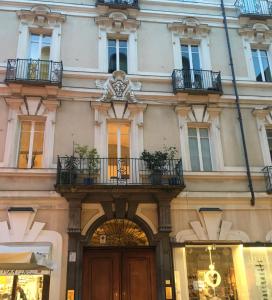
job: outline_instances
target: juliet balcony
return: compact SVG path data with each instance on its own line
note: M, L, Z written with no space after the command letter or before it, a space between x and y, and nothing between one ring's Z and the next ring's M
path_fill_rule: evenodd
M207 70L185 69L175 69L172 74L172 81L173 89L174 93L185 92L198 94L222 94L222 88L221 77L220 72L215 72Z
M96 158L92 159L86 158L80 158L72 156L67 156L65 157L58 157L57 168L57 186L83 186L94 187L98 185L119 186L126 186L130 185L143 186L184 186L183 175L182 159L169 159L162 161L153 169L145 160L134 158Z
M107 6L112 8L123 9L131 8L135 9L139 9L138 2L138 0L97 0L96 3L96 5L102 5Z
M6 77L5 81L8 83L20 83L24 84L45 85L52 85L61 86L62 82L63 67L62 62L56 62L49 60L22 59L9 59L7 63Z
M267 193L271 194L272 192L272 166L267 166L265 167L264 167L262 171L263 171L265 179L266 187L266 189Z
M272 1L264 0L238 0L235 2L235 6L240 10L240 16L244 16L262 18L272 17Z

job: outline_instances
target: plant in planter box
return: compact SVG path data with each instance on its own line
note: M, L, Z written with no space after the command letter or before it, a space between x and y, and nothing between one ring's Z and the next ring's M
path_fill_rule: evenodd
M168 169L166 169L168 161L174 158L177 152L176 148L174 147L164 147L164 149L160 151L148 152L150 151L144 150L142 153L140 159L141 159L146 162L147 167L150 171L150 179L152 184L156 185L160 185L162 182L162 177L163 173Z

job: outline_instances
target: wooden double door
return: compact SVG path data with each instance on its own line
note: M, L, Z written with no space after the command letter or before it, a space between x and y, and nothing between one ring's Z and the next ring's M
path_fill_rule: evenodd
M156 285L155 258L155 254L153 249L145 248L144 249L138 248L131 249L126 248L116 249L87 249L84 251L83 266L83 284L82 288L83 292L83 300L157 300Z

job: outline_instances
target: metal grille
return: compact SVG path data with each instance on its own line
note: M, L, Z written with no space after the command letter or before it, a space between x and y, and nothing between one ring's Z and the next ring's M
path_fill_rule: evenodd
M240 13L244 15L266 16L272 16L272 1L262 0L238 0L235 2L235 6L240 9Z
M142 231L138 225L131 221L126 219L114 219L108 221L103 224L98 228L96 230L91 238L90 245L95 246L145 246L149 245L148 240L146 234Z

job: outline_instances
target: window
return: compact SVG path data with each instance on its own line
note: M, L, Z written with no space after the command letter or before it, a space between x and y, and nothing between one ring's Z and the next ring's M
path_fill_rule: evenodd
M269 150L271 161L272 159L272 129L266 129L267 138Z
M30 40L29 54L29 58L36 59L47 60L51 59L50 58L51 36L47 35L39 34L40 35L31 33Z
M116 70L121 70L127 73L127 40L112 39L108 39L108 72L111 73L115 71Z
M108 173L110 178L119 178L126 179L125 177L129 176L129 169L130 147L130 124L126 123L108 122L108 155L109 159L108 166Z
M182 63L183 69L184 87L187 88L201 88L202 84L201 75L201 68L199 50L199 46L197 45L183 45L185 44L181 45Z
M272 81L271 74L271 72L268 59L268 55L266 50L254 49L252 49L251 52L252 52L252 56L254 67L256 79L256 81L263 82L265 81L268 82Z
M43 153L44 131L45 124L41 121L23 120L21 122L20 145L19 143L18 168L42 168Z
M188 129L189 147L190 154L191 168L192 171L211 171L212 169L212 164L211 159L210 148L209 135L208 128L195 128L189 127Z

